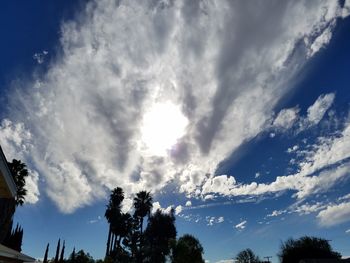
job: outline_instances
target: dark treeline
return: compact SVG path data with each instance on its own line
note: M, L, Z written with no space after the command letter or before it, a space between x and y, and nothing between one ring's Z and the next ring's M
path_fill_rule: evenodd
M279 253L277 255L280 263L294 263L313 262L317 260L321 260L323 262L339 262L334 260L341 260L341 254L333 250L328 241L328 240L320 238L314 237L305 236L298 239L289 239L281 244ZM248 248L239 252L236 256L235 259L237 263L261 263L270 262L270 256L264 258L264 261L256 255L252 250Z
M59 239L56 249L56 256L48 261L49 245L47 245L44 257L43 263L110 263L114 262L127 263L163 263L167 262L180 263L204 263L203 254L203 248L198 239L188 233L177 239L177 232L175 224L175 219L174 208L168 214L159 209L152 214L152 197L150 193L146 191L141 191L135 195L133 202L133 214L122 212L122 205L124 198L124 191L119 187L112 190L106 209L105 217L109 225L106 248L105 258L102 260L94 260L89 254L82 250L77 252L73 251L67 259L64 259L64 244L61 250Z
M43 263L148 263L163 263L167 262L178 263L204 263L203 254L203 248L198 239L191 235L186 234L177 239L174 208L168 214L159 209L152 214L152 197L150 193L146 191L142 191L136 194L133 200L133 214L122 212L122 206L124 198L124 191L119 187L112 190L105 212L105 217L109 226L106 245L106 251L104 259L95 260L87 253L83 249L76 252L75 247L67 259L64 258L65 248L65 241L61 249L61 240L59 239L57 244L55 257L48 261L49 244L47 245L44 257ZM321 238L304 236L298 239L289 239L281 244L279 253L277 255L280 263L286 263L309 262L308 260L322 259L325 263L328 260L341 260L341 254L334 251L327 240ZM234 259L236 263L265 263L270 262L271 256L261 258L254 253L251 249L248 248L239 252Z
M203 249L197 238L190 235L185 235L177 240L177 232L175 224L175 217L173 208L168 214L158 210L151 215L152 205L152 198L150 193L146 191L141 191L135 195L133 202L134 212L133 214L122 212L122 203L124 199L124 193L122 189L118 187L112 191L106 211L105 216L109 224L109 230L106 249L106 260L115 262L156 263L162 263L168 261L179 263L184 262L202 263L204 261L202 257ZM191 258L187 258L190 254ZM147 223L145 228L146 219Z

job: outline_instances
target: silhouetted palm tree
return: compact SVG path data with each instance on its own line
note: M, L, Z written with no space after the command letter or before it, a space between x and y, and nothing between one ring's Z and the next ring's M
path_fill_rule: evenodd
M113 189L110 195L110 199L106 209L105 216L109 224L109 232L107 242L106 255L107 257L110 253L112 249L114 249L116 238L115 234L118 233L119 226L121 214L121 206L122 202L124 199L124 193L122 189L123 188L118 187L114 189Z
M150 213L152 206L152 198L150 194L150 192L144 191L139 191L141 192L137 193L135 198L134 199L134 205L135 211L134 215L139 221L140 236L139 249L137 257L137 261L139 262L143 262L143 225L144 217L150 214Z
M139 226L141 236L143 233L143 221L145 216L150 214L150 212L152 208L152 198L150 194L150 192L144 191L139 191L141 192L137 193L135 198L134 199L135 216L140 220L140 224Z

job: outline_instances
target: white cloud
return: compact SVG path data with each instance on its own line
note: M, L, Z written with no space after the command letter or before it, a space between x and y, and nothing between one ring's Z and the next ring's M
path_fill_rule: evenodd
M233 263L236 261L232 259L228 259L226 260L220 260L215 263Z
M335 93L330 93L328 94L322 95L318 97L318 98L313 105L308 108L307 112L307 116L306 120L307 124L308 125L312 126L317 124L321 121L324 116L324 115L331 106L333 103L335 97Z
M326 46L329 42L332 36L332 27L328 27L318 36L317 37L311 45L309 50L308 55L310 57L312 56L322 48Z
M215 221L215 217L208 217L206 218L207 224L208 226L212 226L213 225Z
M242 230L246 228L246 225L247 221L245 220L243 221L233 227L240 230Z
M268 184L264 183L259 184L255 182L248 184L238 184L233 177L221 176L216 180L210 178L203 187L203 191L207 193L211 191L228 196L255 195L261 195L267 193L288 190L292 190L296 191L295 196L300 199L304 198L312 194L324 192L342 180L347 178L350 174L350 164L347 160L350 156L349 148L350 150L350 124L347 124L344 129L336 136L332 136L327 138L323 137L319 138L318 143L312 146L312 150L306 153L305 159L299 163L299 170L297 173L285 176L278 176L274 182Z
M285 109L281 110L273 122L273 126L280 129L289 129L292 127L296 120L297 120L299 111L300 111L298 107L294 107L296 108Z
M342 10L342 18L345 18L350 15L350 2L349 0L345 0L344 6Z
M152 208L151 213L155 213L158 209L162 210L162 208L159 202L155 202L152 204Z
M318 211L322 210L327 207L326 205L320 202L318 202L314 204L308 204L308 203L298 206L294 209L294 213L295 212L301 215L306 215L312 213L318 212Z
M37 53L36 52L33 56L33 59L37 61L38 64L41 64L45 62L45 57L47 56L48 52L49 51L44 50L44 51Z
M208 179L202 188L202 194L213 193L220 193L225 195L229 195L230 191L232 188L236 183L235 178L231 176L221 175Z
M350 229L348 229L344 232L348 234L349 232L350 234Z
M161 205L158 201L151 204L153 205L152 208L151 213L155 213L158 210L162 211L164 213L169 214L173 208L175 211L175 215L179 215L182 211L183 207L180 205L174 208L174 205L169 205L169 206L165 208L161 206Z
M28 155L33 149L32 140L32 136L30 132L26 129L23 123L14 123L7 119L3 119L0 125L0 141L5 155L8 161L10 162L14 159L20 160L28 165L29 160ZM35 204L39 199L40 194L39 187L39 175L36 170L28 169L28 176L26 179L25 189L28 191L25 197L25 203Z
M38 186L39 180L39 174L35 171L28 170L28 176L25 180L25 188L27 191L27 193L25 197L25 201L26 203L35 204L39 199L40 194L39 189L39 184Z
M13 159L22 159L24 154L28 154L32 147L31 143L32 135L25 127L23 123L15 123L7 119L1 120L0 129L0 139L1 145L9 162Z
M296 152L299 148L299 146L298 145L294 145L294 146L287 149L287 152L290 153Z
M215 199L215 196L211 194L208 194L204 196L204 200L210 200Z
M130 211L133 207L133 199L129 198L124 198L122 205L122 212L125 213L130 212Z
M224 217L222 216L218 217L212 216L208 216L207 215L206 220L208 226L213 226L215 224L219 224L224 222Z
M192 206L192 202L190 200L186 201L186 202L185 206L188 207Z
M90 224L94 224L102 220L102 218L103 217L99 216L95 219L92 219L87 222Z
M338 198L339 201L347 200L350 199L350 193L347 194L343 196Z
M270 127L274 108L280 100L292 87L289 82L302 69L310 52L314 53L327 42L322 34L332 29L338 16L342 16L343 12L336 1L319 1L311 6L302 1L272 5L268 3L253 5L248 2L219 1L221 3L182 1L165 3L142 1L121 1L118 6L114 0L90 1L80 16L84 18L62 23L60 44L63 51L61 57L51 64L46 74L37 79L25 89L12 94L10 117L12 125L10 129L21 130L23 126L27 132L12 140L14 143L1 142L9 155L16 152L16 140L25 140L30 133L30 146L22 152L43 178L45 192L57 205L62 212L68 213L103 198L109 189L120 185L128 195L143 189L160 190L170 182L178 182L181 186L179 190L189 196L199 196L206 192L215 191L223 194L250 193L260 188L255 184L237 187L233 177L212 178L217 165L244 143ZM184 136L163 156L154 155L142 139L143 113L155 105L168 102L174 104L189 121ZM318 116L312 109L309 118L315 122ZM290 126L291 120L285 122L281 119L281 124ZM304 44L300 44L302 39L307 39Z
M347 222L350 220L350 202L345 202L340 204L332 205L328 206L328 207L320 212L317 216L321 225L324 226L331 226L342 223Z
M175 215L177 215L181 213L182 211L182 207L183 206L179 205L175 208Z
M272 213L267 215L267 217L275 217L283 214L286 213L286 210L274 210Z

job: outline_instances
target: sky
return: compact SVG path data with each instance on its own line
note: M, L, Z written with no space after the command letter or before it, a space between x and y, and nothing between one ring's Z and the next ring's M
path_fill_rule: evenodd
M58 238L66 240L66 252L74 248L87 250L95 259L104 257L108 226L103 214L110 190L118 186L126 192L123 211L131 211L133 194L144 189L152 192L155 210L175 208L178 237L187 232L198 237L204 248L204 257L209 263L228 262L242 249L250 248L261 257L273 256L272 261L278 262L277 254L282 241L307 235L317 236L330 240L331 245L344 256L350 256L350 91L350 17L350 1L245 1L173 0L121 1L111 0L69 1L3 1L0 13L2 40L0 44L0 143L8 160L19 159L26 163L30 172L26 187L28 191L25 205L16 210L15 221L24 227L23 252L42 259L48 241L51 246L51 257Z

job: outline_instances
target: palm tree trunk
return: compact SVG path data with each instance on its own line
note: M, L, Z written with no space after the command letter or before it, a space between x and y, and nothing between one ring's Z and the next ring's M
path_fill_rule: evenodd
M117 246L119 250L120 247L122 236L120 235L118 239L118 241Z
M142 237L143 231L143 216L140 220L140 233Z
M111 235L110 251L110 254L113 250L113 247L115 236L113 232Z
M106 255L106 257L110 255L110 248L111 234L111 226L109 226L109 230L107 242L106 253L105 257Z
M116 250L117 246L117 237L118 236L114 235L114 239L113 250Z
M139 255L140 263L144 262L143 261L143 219L145 218L141 217L140 222L140 242Z

